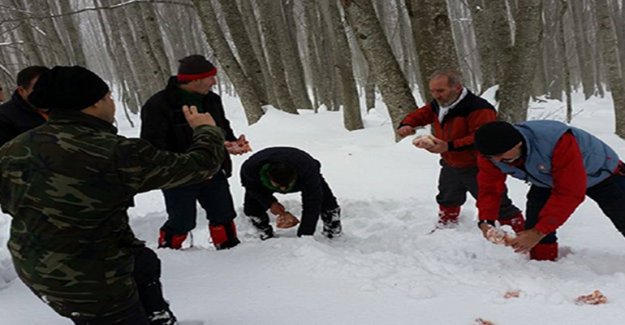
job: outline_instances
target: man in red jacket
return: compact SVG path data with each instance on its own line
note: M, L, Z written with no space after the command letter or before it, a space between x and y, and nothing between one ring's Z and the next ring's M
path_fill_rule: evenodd
M421 126L432 125L433 137L419 138L414 141L415 146L427 150L432 153L441 154L441 168L439 179L438 194L435 199L439 205L439 215L438 226L457 224L461 206L465 203L467 191L477 200L477 153L473 145L474 132L481 126L496 119L496 110L492 105L482 98L475 95L463 87L460 76L454 70L443 70L435 72L430 78L429 85L433 101L407 115L400 124L397 133L404 138L415 133L415 128ZM501 223L509 225L516 231L524 230L524 221L521 211L513 205L507 194L503 193L498 215Z
M519 232L515 237L504 241L506 245L510 246L517 252L524 253L529 252L532 260L555 260L558 255L556 231L583 201L586 195L593 199L621 233L625 235L625 167L614 150L598 138L583 130L572 127L557 121L540 120L523 122L513 125L506 122L493 122L485 125L476 132L475 144L481 155L478 159L479 175L478 173L479 193L477 204L479 211L479 226L486 238L492 241L492 226L498 203L504 188L507 175L523 180L532 185L527 195L526 226L527 230Z

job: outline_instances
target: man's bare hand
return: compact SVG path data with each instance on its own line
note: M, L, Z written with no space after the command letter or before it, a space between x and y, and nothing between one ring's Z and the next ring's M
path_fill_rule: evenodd
M205 125L216 126L216 124L212 116L208 113L198 113L196 106L191 106L183 105L182 109L185 117L188 123L192 129L198 128L197 127Z
M252 151L251 147L249 143L245 137L245 135L241 135L236 141L225 141L225 146L227 150L230 154L237 155L245 154L246 153Z
M270 208L270 212L275 215L278 216L285 213L285 208L281 203L277 202L273 202Z
M416 132L415 128L407 125L405 125L401 127L396 131L399 136L404 137L411 135L416 133Z
M542 240L546 235L533 228L517 233L516 237L507 241L507 246L511 246L515 252L521 253L525 253L529 252L532 248Z
M438 153L438 154L442 153L447 152L449 148L447 142L435 137L431 137L431 139L434 143L434 145L429 147L425 149L432 153Z

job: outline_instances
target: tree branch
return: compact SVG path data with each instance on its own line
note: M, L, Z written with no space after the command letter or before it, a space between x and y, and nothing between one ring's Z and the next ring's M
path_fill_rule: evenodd
M194 7L190 2L182 0L183 1L171 0L129 0L131 1L124 2L117 4L106 6L90 7L81 9L74 11L55 14L51 14L42 16L38 16L34 15L21 18L15 18L0 20L0 24L12 22L17 22L25 20L39 20L57 18L65 16L69 16L86 12L93 11L106 10L110 10L122 8L131 5L143 3L150 4L170 4L183 6L190 7ZM18 10L13 8L12 10Z

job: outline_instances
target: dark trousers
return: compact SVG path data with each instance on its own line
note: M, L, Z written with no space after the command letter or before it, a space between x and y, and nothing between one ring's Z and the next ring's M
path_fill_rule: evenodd
M266 212L270 207L265 207L259 202L246 190L244 197L244 214L253 218L253 223L257 228L262 229L269 227L269 217ZM337 200L326 181L322 178L321 182L322 190L321 212L333 210L339 207Z
M469 192L473 198L477 200L478 190L477 175L478 171L477 167L459 168L450 167L441 161L441 170L439 176L438 188L439 194L435 197L438 204L444 206L462 206L466 201L466 193ZM521 211L512 202L508 196L507 189L502 198L498 217L501 219L508 219L513 217Z
M615 175L610 177L602 182L587 189L586 195L595 201L603 212L612 222L621 234L625 236L625 176L621 175ZM526 229L530 229L536 225L538 221L538 217L540 212L547 202L551 194L551 189L532 186L527 195L526 224ZM557 242L556 232L552 232L542 239L540 243L552 243Z
M221 171L214 175L210 181L192 185L163 190L168 218L163 227L174 234L184 234L195 228L196 224L196 202L197 200L206 212L206 216L210 223L214 225L225 224L233 220L236 216L233 200L230 192L228 180Z
M154 311L159 311L169 307L164 299L160 282L161 268L160 261L154 251L146 247L138 249L134 255L134 267L133 276L139 295L140 301L134 304L124 311L110 316L94 318L78 318L72 319L74 324L81 325L148 325L149 323L146 313L150 313Z

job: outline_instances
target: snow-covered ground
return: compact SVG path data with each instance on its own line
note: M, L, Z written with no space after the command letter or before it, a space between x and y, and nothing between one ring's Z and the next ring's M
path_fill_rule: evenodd
M323 163L322 171L342 206L344 236L334 241L320 237L296 238L294 229L279 231L279 238L261 242L242 214L242 191L237 174L230 181L239 216L236 220L242 244L231 250L215 251L208 241L206 221L201 212L194 233L195 247L184 251L157 250L162 262L165 293L180 320L202 320L206 324L268 325L291 324L474 324L477 317L498 325L527 324L624 324L625 314L625 241L591 199L586 201L559 231L561 258L556 262L533 262L507 248L493 245L483 239L475 224L477 211L471 198L465 204L458 227L429 233L438 218L435 198L438 173L438 157L410 146L410 138L396 143L383 103L365 117L366 129L352 132L343 130L341 113L323 111L318 114L305 112L296 117L271 108L258 124L247 127L239 100L224 97L227 113L236 132L246 134L255 150L271 146L295 146L307 151ZM15 277L6 247L10 218L0 214L0 324L70 324L41 302ZM587 101L576 95L574 125L591 131L611 145L625 158L625 143L613 134L614 115L610 98L593 98ZM160 190L137 195L136 207L130 210L131 223L137 235L154 248L158 229L166 217ZM564 118L564 105L558 101L533 102L529 118ZM575 297L600 289L608 298L608 304L593 306L575 304ZM508 180L511 196L521 208L528 185L516 180ZM299 212L299 195L279 196L291 211ZM139 130L130 126L119 113L121 134L135 137ZM520 290L520 298L505 299L504 295L509 290ZM246 156L233 158L236 171ZM492 99L492 90L485 97Z

